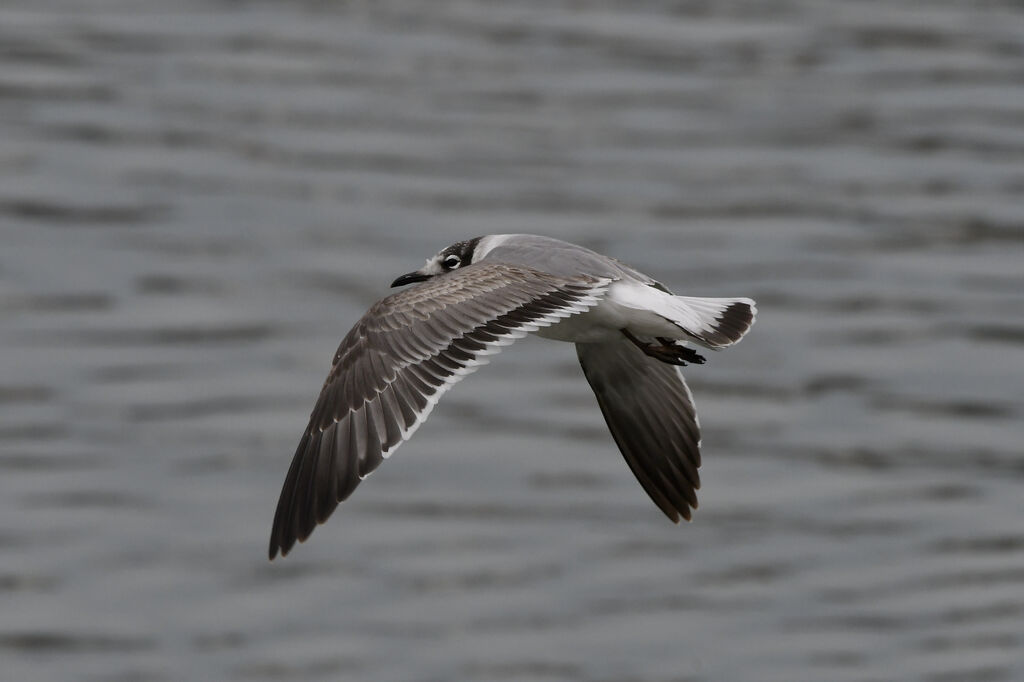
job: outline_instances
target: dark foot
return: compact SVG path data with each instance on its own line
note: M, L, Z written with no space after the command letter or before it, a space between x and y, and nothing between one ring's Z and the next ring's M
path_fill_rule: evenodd
M640 340L627 329L620 329L624 335L647 355L662 362L678 366L686 366L688 362L696 364L703 364L705 359L693 350L683 346L677 345L670 339L659 337L658 341L663 345L655 345L651 343L646 343Z
M681 355L684 360L693 364L704 364L707 360L694 350L688 347L675 344L673 340L668 338L658 337L658 341L664 345L673 349Z

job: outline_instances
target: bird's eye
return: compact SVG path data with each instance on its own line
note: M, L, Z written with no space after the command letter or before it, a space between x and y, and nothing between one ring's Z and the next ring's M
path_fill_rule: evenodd
M460 265L461 261L459 257L455 255L449 255L442 261L442 265L447 269L452 269L456 268Z

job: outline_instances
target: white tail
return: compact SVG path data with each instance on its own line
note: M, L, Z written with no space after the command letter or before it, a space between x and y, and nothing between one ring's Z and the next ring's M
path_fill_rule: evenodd
M748 298L708 298L672 296L661 300L664 306L671 309L672 315L665 316L682 329L695 342L707 348L716 350L735 344L747 333L754 322L757 310L754 301Z

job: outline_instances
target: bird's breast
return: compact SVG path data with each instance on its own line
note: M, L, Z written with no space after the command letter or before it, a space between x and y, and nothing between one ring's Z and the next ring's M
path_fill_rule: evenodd
M618 331L629 323L621 307L607 300L603 300L597 305L584 312L563 319L554 325L538 330L537 335L544 338L575 343L597 343L618 338L622 334Z
M538 330L537 334L545 338L576 343L598 343L620 338L622 329L627 328L637 336L646 337L664 336L678 339L681 335L680 328L652 309L661 297L672 297L649 286L634 282L617 282L611 286L607 295L595 306L584 312L564 319L552 326Z

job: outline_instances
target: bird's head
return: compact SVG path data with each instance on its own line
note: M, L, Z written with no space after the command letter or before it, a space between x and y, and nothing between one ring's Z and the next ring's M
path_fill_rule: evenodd
M392 282L391 287L403 286L408 284L425 281L435 276L444 274L466 266L473 262L474 251L480 238L462 241L449 246L427 260L425 264L421 269L401 275Z

